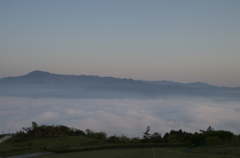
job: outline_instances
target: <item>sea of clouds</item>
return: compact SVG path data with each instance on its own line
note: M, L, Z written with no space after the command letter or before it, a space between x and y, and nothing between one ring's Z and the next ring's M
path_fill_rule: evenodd
M126 135L129 137L141 137L147 126L151 127L150 133L157 132L161 133L163 135L173 129L177 130L181 129L188 132L199 132L199 129L206 129L209 125L218 130L230 130L236 134L240 134L240 128L239 124L240 118L240 101L227 101L202 98L178 98L156 99L38 99L26 98L4 97L0 97L0 132L5 133L12 133L18 131L24 127L30 127L33 120L40 125L65 125L69 127L77 128L82 130L89 129L93 130L97 132L103 131L109 135Z

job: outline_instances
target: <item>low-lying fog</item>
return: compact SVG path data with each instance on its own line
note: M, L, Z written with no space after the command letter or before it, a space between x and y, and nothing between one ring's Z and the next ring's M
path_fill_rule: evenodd
M0 132L9 133L9 128L11 133L19 130L23 127L30 127L32 121L36 121L39 125L43 124L50 125L64 125L84 130L89 128L95 131L105 131L108 135L126 135L130 137L140 136L141 138L147 126L151 127L151 133L156 132L163 134L173 129L177 130L181 129L188 132L197 132L201 129L206 129L210 125L215 129L230 130L236 134L240 134L240 128L239 124L240 118L240 101L225 101L202 98L195 98L149 99L36 99L24 98L2 97L0 99Z

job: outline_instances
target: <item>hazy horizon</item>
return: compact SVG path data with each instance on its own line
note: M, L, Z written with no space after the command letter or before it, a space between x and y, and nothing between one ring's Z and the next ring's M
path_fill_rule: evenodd
M118 1L105 0L99 1L93 0L89 1L63 0L38 0L34 1L26 0L17 1L13 0L0 0L0 7L1 34L0 41L0 78L11 76L18 76L29 73L34 70L40 70L60 74L111 76L119 78L131 78L135 80L165 80L185 83L194 82L202 82L219 86L240 87L239 58L240 60L240 22L239 18L240 12L240 1L236 0L203 0L199 1L183 0L163 0L159 1L155 0L151 1L126 0Z

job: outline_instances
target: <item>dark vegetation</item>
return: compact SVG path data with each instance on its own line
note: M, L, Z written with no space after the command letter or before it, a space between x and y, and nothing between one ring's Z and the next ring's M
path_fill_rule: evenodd
M157 132L152 133L149 125L143 133L143 138L136 137L130 138L124 135L118 136L115 135L109 136L104 132L96 132L92 130L88 129L84 131L74 128L70 128L66 126L60 125L41 125L39 126L36 122L32 122L32 127L24 127L14 135L11 139L4 143L0 145L0 152L2 156L11 154L15 152L17 154L21 151L29 151L33 152L42 151L52 151L57 153L61 153L83 151L91 150L110 149L146 148L171 147L185 147L192 148L222 146L240 146L240 135L234 135L232 132L223 130L214 130L210 125L207 130L200 130L200 132L191 133L180 130L172 130L164 134L164 136Z

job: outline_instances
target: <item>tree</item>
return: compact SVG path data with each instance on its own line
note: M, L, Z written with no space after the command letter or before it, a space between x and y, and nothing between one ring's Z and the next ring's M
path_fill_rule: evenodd
M151 135L150 140L152 143L160 143L162 141L162 137L161 134L157 133L159 132L155 132Z
M203 133L215 131L214 130L210 125L207 129L208 130L201 130L201 129L199 130Z
M207 133L208 132L214 131L214 130L210 125L207 129Z
M38 128L38 124L36 122L32 122L32 130L34 130Z
M120 138L121 143L128 143L130 139L126 136L124 135L123 134Z
M91 137L94 133L94 131L89 129L86 129L85 132L88 137Z
M130 139L130 142L133 143L141 143L141 139L138 137L134 137Z
M115 135L112 136L111 135L108 139L109 144L110 143L114 143L115 144L120 143L120 138Z
M211 136L213 137L207 137L204 139L206 144L209 146L213 146L222 144L223 142L221 138L220 140L220 138L216 136Z
M151 135L149 132L150 132L150 127L148 125L147 128L145 132L142 134L144 134L143 137L144 140L149 140L149 139Z

